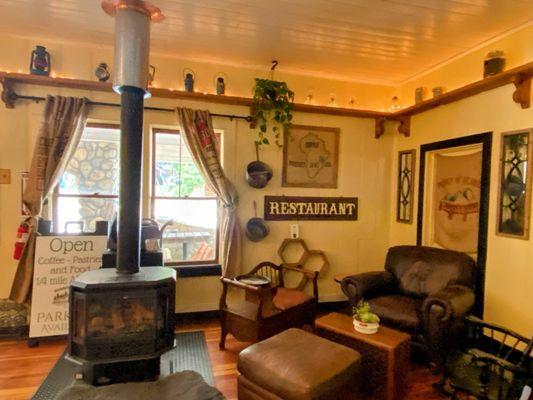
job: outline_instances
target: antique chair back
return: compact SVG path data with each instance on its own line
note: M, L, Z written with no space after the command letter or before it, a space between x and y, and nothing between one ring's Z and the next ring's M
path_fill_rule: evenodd
M512 363L517 366L528 369L531 362L531 354L533 350L533 338L527 338L517 333L495 324L488 323L480 319L473 316L466 317L469 342L474 345L479 346L480 343L484 343L483 350L503 361Z
M533 374L531 355L533 350L533 338L529 339L504 327L486 322L473 316L466 317L467 338L460 356L452 356L447 366L447 374L453 391L451 399L455 398L457 392L463 392L481 399L500 400L518 398L524 385L531 382Z
M255 267L250 273L259 275L270 279L271 283L271 287L276 287L284 285L283 280L283 275L281 266L275 264L270 262L262 262Z

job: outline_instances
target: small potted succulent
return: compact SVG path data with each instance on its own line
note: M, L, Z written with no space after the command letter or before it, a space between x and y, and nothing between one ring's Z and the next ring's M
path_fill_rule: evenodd
M357 305L353 307L353 322L355 330L361 333L366 334L373 334L377 332L379 327L379 323L380 319L376 314L371 312L371 308L369 303L363 300L360 300Z

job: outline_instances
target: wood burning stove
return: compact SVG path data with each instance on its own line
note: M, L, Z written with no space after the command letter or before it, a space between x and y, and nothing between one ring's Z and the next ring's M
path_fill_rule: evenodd
M97 385L120 382L154 379L159 375L160 355L174 346L175 270L159 266L139 268L140 251L143 105L144 97L150 96L146 90L148 75L148 57L150 22L162 20L161 10L141 0L102 0L102 8L115 17L115 73L113 87L121 96L120 184L119 201L117 258L117 269L99 269L82 274L70 285L70 311L69 358L82 365L83 378L86 382Z
M174 346L174 326L175 278L172 270L162 267L145 267L135 274L129 275L118 274L114 269L100 269L81 275L71 283L70 302L71 317L70 323L69 358L83 365L84 380L92 384L101 384L139 380L155 379L159 373L159 356Z

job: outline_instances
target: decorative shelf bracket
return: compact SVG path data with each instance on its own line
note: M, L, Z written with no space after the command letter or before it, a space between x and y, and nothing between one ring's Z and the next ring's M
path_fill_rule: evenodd
M384 125L386 118L382 117L383 118L376 118L375 121L375 138L378 139L383 135L385 130Z
M520 105L522 109L528 109L531 105L531 90L532 78L531 74L517 74L514 79L514 84L516 88L513 94L513 100Z
M398 132L406 137L410 137L410 124L411 116L409 115L400 115L396 118L399 122L398 128Z
M17 96L13 88L12 81L6 78L2 78L0 81L2 88L1 99L4 103L6 108L11 109L15 108L15 102L17 98Z

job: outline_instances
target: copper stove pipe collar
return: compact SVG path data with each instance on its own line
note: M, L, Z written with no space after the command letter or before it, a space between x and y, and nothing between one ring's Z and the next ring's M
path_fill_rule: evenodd
M109 15L115 17L117 10L124 9L130 9L146 15L150 18L151 22L158 22L162 21L165 17L159 8L152 4L146 1L140 0L102 0L101 5L102 9Z

